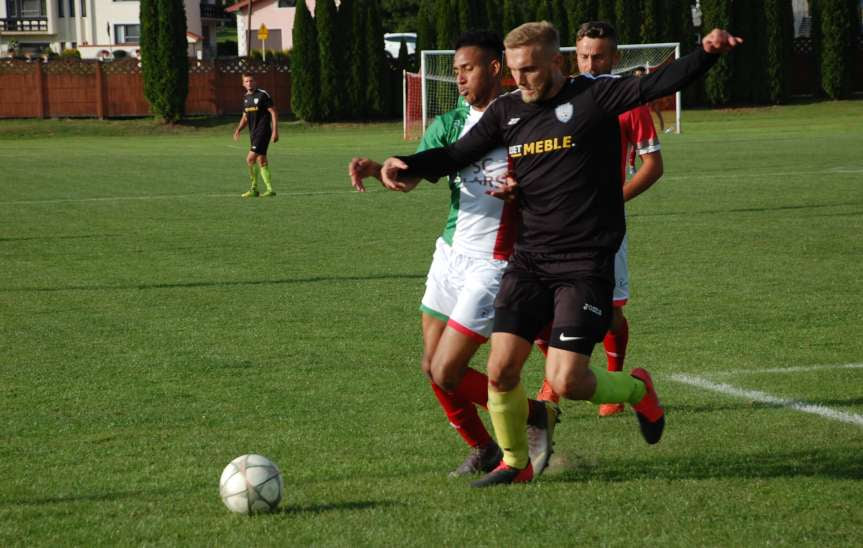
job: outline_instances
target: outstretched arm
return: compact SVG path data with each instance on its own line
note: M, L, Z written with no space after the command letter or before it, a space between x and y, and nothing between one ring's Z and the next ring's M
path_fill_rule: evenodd
M410 177L418 177L434 181L446 175L453 173L479 159L490 150L502 144L499 123L501 112L500 101L496 101L486 111L473 128L455 142L447 146L430 148L409 156L398 156L387 159L383 166L382 177L385 184L396 184L403 183Z
M702 47L648 75L639 78L631 77L622 78L602 77L593 88L595 102L609 114L619 114L639 105L671 94L682 89L706 73L716 62L721 54L726 53L743 42L742 38L736 37L724 30L715 29L702 40Z
M420 182L420 178L416 177L410 179L399 185L392 185L385 183L381 175L382 165L368 158L360 157L355 157L349 162L348 170L352 186L359 192L365 192L366 190L362 180L369 177L374 177L380 181L388 190L407 192L413 189Z
M645 102L669 95L674 92L678 91L708 71L718 59L719 55L727 53L744 42L742 38L734 36L722 29L715 29L703 38L701 48L661 70L640 79L642 97ZM683 63L685 58L690 58L688 63Z

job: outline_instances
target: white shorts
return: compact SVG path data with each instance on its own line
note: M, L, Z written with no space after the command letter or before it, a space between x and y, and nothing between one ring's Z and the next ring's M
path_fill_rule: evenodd
M615 285L613 293L613 305L617 307L622 307L628 302L629 295L628 254L628 239L625 233L621 244L615 256L614 274L615 280Z
M491 334L494 315L494 301L498 291L503 271L507 264L504 260L474 258L456 252L442 238L438 238L431 266L428 273L425 293L422 299L420 308L422 312L446 322L448 326L479 342L485 342Z

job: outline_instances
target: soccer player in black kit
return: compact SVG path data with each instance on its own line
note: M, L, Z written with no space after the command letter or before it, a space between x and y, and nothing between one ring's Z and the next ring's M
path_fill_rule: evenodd
M569 79L562 74L557 30L547 22L527 23L511 31L505 40L506 60L519 89L494 101L471 131L449 147L433 149L410 156L388 158L381 173L387 184L400 185L400 178L414 176L435 179L471 163L492 147L507 146L515 180L489 192L503 199L517 199L521 215L518 238L495 303L495 317L488 367L489 386L488 409L504 458L496 469L471 485L478 487L531 481L533 474L528 457L526 425L527 397L519 378L538 331L552 323L545 374L555 392L569 399L632 404L645 440L652 445L660 440L666 419L649 374L640 367L628 374L588 366L594 344L602 340L611 322L614 258L625 231L618 114L649 101L673 93L704 74L722 54L743 41L718 28L703 39L701 48L656 72L643 78L581 75Z
M251 145L246 160L248 166L250 181L250 189L241 196L245 198L258 197L257 178L255 171L255 163L259 165L260 175L267 190L260 196L265 197L272 197L276 195L272 188L267 153L270 140L274 143L278 141L278 116L271 97L265 90L256 87L256 83L252 74L243 74L242 78L243 86L246 90L243 101L243 115L240 122L233 135L235 141L239 139L240 133L245 126L249 125Z

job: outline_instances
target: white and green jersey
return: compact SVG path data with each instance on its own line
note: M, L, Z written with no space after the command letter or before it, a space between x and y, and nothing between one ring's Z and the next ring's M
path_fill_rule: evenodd
M517 228L516 207L486 193L504 181L508 170L508 157L505 149L501 147L490 152L482 159L464 168L449 178L451 195L450 210L442 238L448 244L457 252L471 257L507 260L511 254ZM455 109L436 117L425 133L417 151L446 146L462 138L484 114L461 101Z

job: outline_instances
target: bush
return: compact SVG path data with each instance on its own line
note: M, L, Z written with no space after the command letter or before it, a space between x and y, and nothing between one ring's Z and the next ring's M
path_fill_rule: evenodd
M853 76L854 56L855 52L854 39L857 34L859 26L859 13L854 2L847 0L819 0L818 4L820 11L820 51L821 85L823 90L829 98L834 99L846 98L850 95Z
M113 53L113 57L115 60L124 59L128 57L129 55L127 51L125 50L119 49L121 50L114 50Z
M218 42L217 45L217 57L234 57L238 56L238 45L236 41L228 40L230 41Z
M81 59L80 51L76 49L66 48L60 53L60 57L65 60L70 59Z
M140 0L140 38L142 73L144 84L144 93L153 113L167 123L173 123L179 120L183 113L188 92L187 24L183 4L174 0Z

